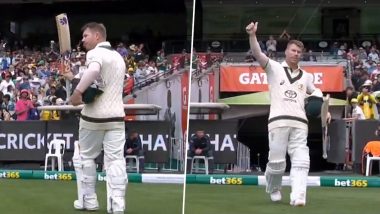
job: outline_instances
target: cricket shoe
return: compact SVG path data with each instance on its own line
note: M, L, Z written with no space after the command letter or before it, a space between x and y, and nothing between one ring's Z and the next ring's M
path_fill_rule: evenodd
M111 207L107 207L108 210L107 211L108 214L124 214L125 212L125 198L123 197L115 197L111 199L110 198L108 203L110 203Z
M280 191L275 191L271 193L270 192L270 197L272 202L278 202L282 200L282 196Z
M290 201L290 205L296 207L304 207L306 204L306 198L304 193L303 193L301 194L300 194L298 198L295 199Z
M96 211L99 210L99 205L96 194L93 196L84 196L84 200L83 201L79 200L75 200L74 203L74 208L78 210Z

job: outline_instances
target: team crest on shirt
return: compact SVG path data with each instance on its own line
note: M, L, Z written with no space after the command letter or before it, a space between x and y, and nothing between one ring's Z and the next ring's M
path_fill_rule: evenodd
M299 84L298 87L299 90L302 91L304 90L304 85L303 84Z

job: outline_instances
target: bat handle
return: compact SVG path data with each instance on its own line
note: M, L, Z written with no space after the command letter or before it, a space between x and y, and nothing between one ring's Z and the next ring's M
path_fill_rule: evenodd
M66 81L66 102L68 103L70 97L71 85L69 80L67 78Z

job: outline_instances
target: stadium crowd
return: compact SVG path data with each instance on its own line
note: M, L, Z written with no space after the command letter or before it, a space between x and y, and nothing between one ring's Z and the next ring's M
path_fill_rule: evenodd
M37 110L37 106L56 105L61 105L66 104L67 95L65 79L60 75L61 65L61 59L57 45L52 40L50 46L40 50L25 48L10 51L6 46L5 41L1 40L0 45L0 104L1 108L0 121L19 120L59 120L71 116L68 112ZM155 56L151 57L146 53L144 44L126 46L122 43L118 43L115 48L123 57L125 60L128 72L125 74L124 89L123 95L132 94L134 90L139 89L152 83L176 71L185 64L189 64L187 54L185 50L180 57L172 58L170 64L163 50L157 51ZM74 74L86 69L86 53L82 51L79 45L70 55L71 68Z

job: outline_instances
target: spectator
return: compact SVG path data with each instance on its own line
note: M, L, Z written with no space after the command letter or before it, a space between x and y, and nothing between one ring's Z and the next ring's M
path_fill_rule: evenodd
M353 115L351 113L352 111L352 106L351 101L354 97L356 99L358 95L354 90L354 88L350 86L348 86L345 91L346 93L346 103L345 108L342 113L342 118L349 118Z
M135 61L139 62L140 61L145 59L145 54L143 48L144 50L144 44L142 43L136 48L135 55Z
M309 61L316 62L317 60L315 55L314 55L312 50L310 49L307 54L304 55L303 60L304 61Z
M10 114L6 109L2 108L0 108L0 121L11 121L12 119Z
M124 58L128 55L128 51L124 45L124 43L120 42L117 47L116 51Z
M52 111L48 110L42 110L40 114L40 120L45 121L53 120L52 119ZM50 105L49 97L45 97L43 101L44 102L43 105L46 106Z
M53 96L49 98L52 105L62 105L63 101L61 98L57 98L56 96ZM60 120L61 116L60 111L58 110L54 110L50 111L52 112L51 116L51 120Z
M366 119L364 114L362 110L358 105L358 100L356 98L352 98L351 100L352 110L352 114L351 112L352 118L361 120L365 120Z
M367 80L361 87L361 92L358 96L357 99L359 104L362 109L366 119L375 119L375 112L374 110L377 103L376 99L375 98L372 94L370 94L372 82L369 80Z
M277 42L271 34L269 37L269 40L266 41L267 53L268 57L270 58L274 58L276 54L277 48Z
M5 72L4 75L4 79L1 81L0 86L0 91L4 94L6 94L8 91L8 86L10 85L14 87L15 87L15 86L12 80L11 79L11 74L9 72Z
M368 72L368 74L370 74L376 69L377 69L376 63L373 61L371 60L373 59L368 59L364 65L364 68L366 68Z
M142 61L141 60L138 64L138 67L136 71L134 76L136 80L136 83L141 86L142 86L142 85L146 79L147 77L147 73L145 69L145 63Z
M15 105L13 101L12 101L10 96L9 94L5 94L3 97L3 102L1 108L5 109L12 115L15 111Z
M374 79L377 78L378 74L380 74L380 62L379 64L378 62L376 67L372 72L370 76L370 80L372 81L376 80Z
M376 51L375 47L372 47L370 53L368 55L368 60L374 61L374 62L378 63L379 61L379 56L377 52Z
M56 90L54 94L57 98L61 98L62 100L66 100L67 94L65 85L66 85L65 81L62 77L62 79L59 79L58 84L56 86Z
M346 59L347 57L347 53L346 53L344 45L341 45L337 52L337 58L340 59Z
M131 94L132 94L134 86L135 79L133 75L133 73L131 74L127 74L125 75L124 88L124 95L122 96L125 96Z
M331 48L330 49L330 55L333 55L333 58L336 59L337 59L339 49L338 46L338 42L334 42Z
M380 72L374 79L372 86L372 91L380 91Z
M55 96L56 92L56 86L53 82L53 84L51 84L49 88L46 92L46 96Z
M150 60L148 66L148 68L147 69L149 74L152 75L156 75L158 72L158 70L156 66L156 62L154 60Z
M124 151L124 156L131 155L139 156L138 157L139 165L139 169L140 173L143 172L144 168L144 151L142 145L141 140L137 131L131 131L128 135L128 137L125 142Z
M165 54L163 50L159 51L158 50L157 55L156 64L159 72L161 73L161 72L163 73L167 71L167 60L165 56Z
M198 155L202 156L206 156L208 158L209 172L211 174L213 173L214 165L213 151L209 137L206 135L204 130L202 129L198 129L195 134L191 136L189 143L190 148L188 152L187 161L187 173L190 173L191 168L191 163L194 156Z
M28 90L23 89L20 94L20 98L17 102L16 104L15 111L17 116L17 120L20 121L24 121L28 119L29 113L32 108L34 108L33 104L32 103L28 98L29 97L29 93Z
M365 61L368 57L366 52L363 47L360 47L359 50L358 56L360 60Z
M36 95L32 95L32 100L33 108L30 109L29 114L28 120L40 120L40 111L36 108L40 106L40 103L39 105L37 97Z
M23 90L29 90L27 91L31 90L31 86L30 84L28 75L23 75L22 78L21 82L20 82L18 90L20 91Z

